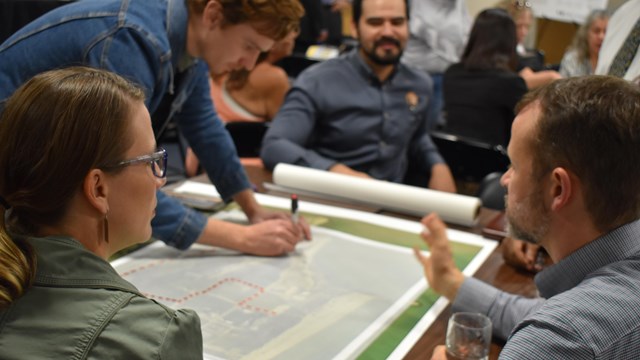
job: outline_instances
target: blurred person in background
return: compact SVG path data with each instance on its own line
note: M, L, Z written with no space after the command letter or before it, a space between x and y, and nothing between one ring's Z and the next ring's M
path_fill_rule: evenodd
M529 33L534 20L533 12L529 1L523 0L503 0L498 3L497 7L504 9L508 12L516 24L517 43L516 49L519 59L517 70L520 75L526 82L528 89L533 89L563 77L557 71L551 70L545 70L545 65L540 54L539 50L526 48L525 41Z
M434 90L432 98L434 104L431 110L435 113L430 115L438 120L434 127L443 127L445 119L442 115L443 103L443 74L450 65L458 62L467 42L472 21L468 13L466 2L462 0L412 0L410 4L410 11L412 15L409 24L410 36L401 61L408 65L428 73L432 77Z
M586 20L577 31L570 46L565 53L562 59L559 72L562 76L567 77L589 75L593 74L596 68L601 47L606 33L609 16L608 12L604 10L595 10L590 13Z

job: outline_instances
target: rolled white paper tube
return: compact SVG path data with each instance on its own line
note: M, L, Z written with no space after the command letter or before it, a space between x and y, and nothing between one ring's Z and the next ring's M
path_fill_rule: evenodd
M324 194L378 206L385 209L393 210L418 216L422 216L435 211L444 221L465 226L470 226L474 224L481 206L481 201L475 197L449 193L373 179L367 179L282 163L276 166L273 173L273 180L276 185L320 194Z

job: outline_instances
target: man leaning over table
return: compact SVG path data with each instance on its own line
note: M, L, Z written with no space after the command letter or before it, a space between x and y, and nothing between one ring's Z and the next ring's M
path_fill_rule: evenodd
M508 152L512 165L501 181L508 191L506 212L511 236L542 245L555 263L536 275L535 281L541 297L530 299L506 293L473 278L465 278L453 263L444 225L435 213L422 219L426 229L423 236L431 251L431 257L415 252L423 266L430 286L453 302L453 311L482 312L492 318L494 335L507 340L499 358L506 359L640 359L640 185L640 88L614 77L588 76L557 81L525 96L518 108ZM437 347L433 358L444 358L444 347Z
M189 144L200 159L205 170L225 201L236 200L253 225L244 226L212 219L182 206L178 201L158 192L157 214L153 221L153 236L179 249L185 249L195 242L224 247L258 255L280 255L294 250L295 244L304 237L310 238L309 226L302 220L295 226L287 214L265 210L257 202L229 135L218 118L211 101L208 79L209 71L218 74L241 68L253 69L259 53L270 49L275 42L297 28L304 11L297 0L106 0L102 1L79 1L55 9L20 30L0 46L0 102L9 97L17 87L34 75L47 70L80 64L109 70L133 81L146 91L146 106L152 115L156 139L170 120L174 120Z
M320 63L306 70L298 77L266 134L262 144L261 156L266 167L271 168L282 162L356 176L399 182L404 182L409 164L417 176L410 183L438 190L455 192L455 185L449 169L443 160L428 133L429 123L438 120L428 118L433 83L427 74L398 63L408 38L408 11L406 0L355 0L353 4L353 27L360 44L358 48L343 56Z

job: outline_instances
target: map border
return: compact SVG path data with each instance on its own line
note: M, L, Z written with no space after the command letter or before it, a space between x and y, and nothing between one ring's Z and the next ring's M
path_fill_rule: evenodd
M333 359L378 359L382 358L393 359L402 359L410 350L448 304L446 298L440 297L428 288L427 282L423 278L397 301L364 331L337 355ZM342 219L350 223L361 223L368 227L384 228L414 234L414 240L404 244L392 244L396 246L412 247L417 246L425 248L418 236L424 227L418 222L388 216L305 201L299 201L299 211L305 217L321 216ZM468 276L472 276L484 262L498 245L497 241L487 239L472 233L449 229L448 235L452 243L454 258L458 267ZM255 193L257 202L266 207L285 210L290 209L290 200L286 198ZM157 247L156 243L138 250L112 262L114 268L145 252ZM462 259L456 250L456 245L472 245L465 248L476 248L473 254ZM407 308L406 302L419 303L418 309L414 306ZM204 353L205 359L219 359L221 358ZM362 234L354 234L339 228L344 233L362 237ZM380 240L363 237L376 242ZM199 192L203 187L199 185ZM211 192L215 190L211 185ZM399 306L405 310L395 308Z

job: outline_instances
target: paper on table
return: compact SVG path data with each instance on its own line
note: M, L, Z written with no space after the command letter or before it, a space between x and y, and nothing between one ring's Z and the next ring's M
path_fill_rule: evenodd
M169 194L185 205L192 208L203 211L214 212L223 208L227 205L221 198L217 190L213 185L188 180L183 183L172 190L168 190Z
M180 194L186 194L203 196L210 197L220 198L220 195L215 187L211 184L196 182L187 180L179 186L175 188L174 192Z
M479 212L481 201L474 197L437 191L411 186L372 179L366 179L314 169L281 163L276 166L273 173L273 180L276 185L344 198L418 216L422 216L435 211L444 221L466 226L473 225Z

